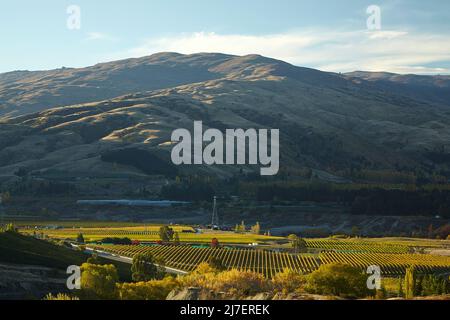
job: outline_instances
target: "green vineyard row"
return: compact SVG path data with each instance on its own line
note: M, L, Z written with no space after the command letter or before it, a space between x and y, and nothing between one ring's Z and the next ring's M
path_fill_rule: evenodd
M368 266L376 265L380 267L383 275L390 276L395 276L402 275L409 266L415 266L417 271L424 274L445 273L450 272L450 257L429 255L430 254L395 254L373 253L349 253L323 252L319 254L320 260L322 264L328 264L338 262L347 264L366 270Z
M406 268L413 265L422 273L450 273L450 257L413 254L360 253L349 253L323 252L316 256L305 254L294 254L275 252L264 250L215 248L195 248L188 246L128 246L116 245L114 246L89 246L93 249L108 252L119 256L132 257L137 254L144 253L149 253L158 258L164 260L165 266L189 272L193 271L200 263L205 262L212 256L219 258L227 269L247 270L264 274L267 277L271 277L287 268L302 273L310 273L317 269L320 265L338 262L349 264L363 270L372 265L379 265L384 276L396 276L404 274Z
M405 245L390 244L384 243L376 243L367 241L359 240L354 241L344 240L313 239L306 239L307 247L312 248L326 250L332 250L337 252L350 253L366 252L375 253L385 253L400 254L409 252L409 247Z
M319 265L317 261L314 257L307 255L293 255L286 253L271 252L266 250L233 249L217 248L194 248L187 246L93 246L94 249L104 251L126 257L132 257L137 254L144 253L150 253L154 256L163 260L166 266L177 269L189 272L195 270L200 263L208 261L209 257L213 256L219 258L222 262L229 270L234 269L247 270L264 274L267 277L271 277L287 268L294 270L298 272L308 273L317 269Z

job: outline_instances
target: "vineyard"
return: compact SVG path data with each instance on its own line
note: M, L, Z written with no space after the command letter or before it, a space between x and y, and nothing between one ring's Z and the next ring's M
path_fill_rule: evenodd
M160 240L159 231L161 225L134 225L130 226L113 223L108 228L107 223L97 223L79 222L80 227L74 226L70 227L69 222L65 222L64 227L52 228L50 224L22 222L19 228L20 232L29 235L36 233L45 234L46 238L75 240L80 232L87 242L96 242L106 238L117 237L146 242L155 242ZM305 239L307 246L311 252L318 253L323 250L344 253L381 253L404 254L412 252L414 248L450 248L450 241L443 240L400 238L382 238L372 239L364 238L360 239L330 238L323 239ZM216 238L223 244L250 244L257 243L262 244L287 243L286 238L282 237L268 236L246 233L239 233L204 230L199 232L191 226L176 225L171 227L178 235L181 243L196 243L209 244L212 238ZM54 226L59 224L55 222Z
M177 269L189 272L195 270L200 263L208 261L209 256L213 256L219 258L228 269L247 270L264 274L267 277L271 277L287 268L303 273L309 273L317 269L319 265L318 261L311 255L294 255L286 253L281 253L264 250L214 248L195 248L188 246L89 246L94 249L109 252L121 256L132 257L136 254L143 253L150 253L154 256L163 260L166 266Z
M323 252L316 256L309 254L293 254L276 252L265 250L214 248L195 248L188 246L92 246L93 249L107 252L121 256L130 257L140 253L150 253L154 256L163 260L166 266L189 272L194 270L200 263L208 261L210 255L219 258L228 269L248 270L261 273L267 277L271 277L287 268L302 273L309 273L317 269L320 264L327 264L337 262L345 263L365 270L370 265L379 265L384 276L395 276L402 275L407 267L414 265L420 273L441 273L450 272L450 257L414 254L366 253L351 253Z
M424 274L435 273L446 273L450 272L450 257L421 254L394 254L372 253L349 253L323 252L319 255L321 263L326 264L337 262L348 264L366 270L368 266L375 265L380 266L383 275L390 276L395 276L403 274L408 266L415 266L417 271Z
M399 254L408 253L410 249L409 246L402 244L376 243L375 242L360 240L339 240L317 239L306 239L306 241L308 248L311 248L323 250L333 250L334 252L351 253L362 253L366 252L375 253L386 253Z
M87 242L99 241L104 238L117 237L123 238L126 237L134 240L152 242L160 240L159 230L160 226L142 226L140 227L108 228L75 228L53 229L42 229L38 231L53 239L66 239L75 240L78 234L83 234L84 238ZM184 226L172 226L173 230L178 233L181 242L190 243L198 243L209 244L212 238L217 238L221 243L236 244L266 243L267 242L284 240L284 238L252 234L246 233L240 234L232 232L212 232L196 233L192 227ZM31 228L27 229L20 229L20 232L31 235L37 231L34 229Z
M287 268L305 274L313 272L322 264L338 262L352 265L363 270L372 265L380 266L383 275L393 277L402 275L407 267L414 265L417 271L423 273L450 273L450 257L427 254L433 250L447 251L450 247L450 242L443 240L400 238L343 238L305 239L306 243L305 253L295 255L292 251L292 245L287 238L266 236L256 234L206 230L199 232L191 226L171 226L178 235L181 245L155 245L160 239L160 225L143 225L104 227L83 225L82 227L46 228L22 227L20 231L26 234L40 233L51 239L67 239L75 242L79 233L83 234L86 243L96 243L87 245L100 251L105 251L119 256L132 257L136 254L147 252L162 260L168 267L188 272L194 271L200 263L205 262L212 256L219 258L226 268L253 271L271 277ZM101 244L104 239L115 237L141 241L141 245L135 246L111 245ZM216 248L209 247L213 238L217 239L222 247ZM248 247L245 245L258 243L258 249Z

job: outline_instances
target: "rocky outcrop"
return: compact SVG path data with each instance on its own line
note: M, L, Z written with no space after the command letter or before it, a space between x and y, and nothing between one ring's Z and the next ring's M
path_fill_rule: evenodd
M185 288L181 290L174 290L170 293L169 294L166 300L189 300L191 301L200 300L200 294L202 289L200 288Z
M287 294L266 292L262 292L252 296L243 296L230 293L218 292L199 288L189 287L191 288L175 289L168 295L167 300L188 300L192 301L213 300L237 300L258 301L281 300L345 300L341 298L332 296L326 296L303 293L293 293Z
M38 299L41 299L49 293L54 293L67 292L68 290L66 286L66 275L61 271L54 269L37 266L16 265L4 264L0 264L0 300Z

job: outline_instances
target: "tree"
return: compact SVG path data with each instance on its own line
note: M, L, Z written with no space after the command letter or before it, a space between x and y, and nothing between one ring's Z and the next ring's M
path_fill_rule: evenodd
M100 241L104 244L108 244L123 245L132 245L133 242L130 238L126 237L122 238L112 237L106 237L108 238L104 238Z
M235 230L236 233L245 233L246 231L246 226L244 221L242 221L240 225L238 224L236 225Z
M305 240L301 238L294 234L293 234L288 237L288 238L291 242L291 244L295 252L300 252L302 253L307 252L307 244Z
M210 256L207 261L210 267L218 271L222 271L226 270L226 266L224 265L222 260L219 258L214 256Z
M434 229L433 224L430 224L428 228L428 237L429 239L433 239Z
M365 297L373 293L367 287L367 276L358 269L352 266L340 263L333 263L333 264L320 265L319 269L307 276L307 281L306 290L311 293L325 295L330 295L348 297Z
M258 223L257 221L255 225L251 227L251 232L254 234L259 235L261 233L261 229L259 221Z
M85 241L84 237L82 233L79 233L77 236L77 242L79 243L83 243L81 244L85 243Z
M405 296L408 300L413 298L415 293L416 279L416 274L414 266L410 266L412 267L407 268L404 282L405 282Z
M100 265L102 264L97 254L93 253L95 254L93 254L88 258L86 262L89 264L93 264Z
M399 298L404 297L403 286L403 280L404 279L400 278L398 284L398 294L397 294Z
M282 293L286 294L297 291L304 287L305 281L305 276L289 268L285 268L282 272L276 274L272 279L272 284L275 290Z
M354 237L358 237L360 234L360 230L357 226L353 226L352 229L352 236Z
M179 245L180 243L179 233L177 232L175 232L173 240L174 240L174 244Z
M99 265L84 263L81 267L82 274L81 275L81 294L83 298L88 299L103 299L110 300L116 298L116 284L118 281L118 276L117 271L114 265Z
M243 233L245 233L247 229L246 228L245 222L243 221L242 220L240 227L240 231Z
M6 225L4 229L6 232L10 232L13 233L17 232L17 230L14 224L12 223L10 223Z
M422 276L420 276L416 278L414 289L414 296L421 296L423 292L423 285L424 277Z
M439 277L432 275L426 275L422 277L421 286L421 290L419 294L424 296L439 295L444 295L448 293L448 280L444 277ZM416 292L418 291L417 289Z
M168 242L169 242L173 239L174 233L173 229L167 226L162 226L159 231L159 234L161 241Z
M218 248L220 245L219 240L217 238L213 238L211 242L211 247L214 248Z
M386 289L384 285L381 285L381 288L378 290L376 290L375 298L379 300L383 300L387 298L388 294Z
M152 280L157 278L158 273L158 269L155 265L154 259L152 255L148 253L143 254L138 254L133 257L132 267L131 268L133 281L138 282L143 282Z

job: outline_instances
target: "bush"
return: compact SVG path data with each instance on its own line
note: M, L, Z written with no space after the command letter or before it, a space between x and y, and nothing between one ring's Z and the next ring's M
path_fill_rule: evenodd
M171 228L167 226L162 226L161 228L160 226L159 234L161 241L168 242L172 241L175 233L172 228Z
M214 278L218 272L218 270L210 266L208 263L204 262L205 263L200 263L194 271L186 276L180 277L180 283L185 287L203 287L205 288L210 286L210 282L214 281Z
M179 279L182 287L198 287L215 291L216 292L224 292L230 294L237 294L243 296L253 295L257 293L262 292L270 288L270 284L261 274L248 271L241 271L235 270L220 272L206 263L201 263L195 271L190 274Z
M73 297L66 294L62 294L60 293L55 296L51 294L49 294L46 296L45 296L43 300L75 300L79 300L79 298L77 297Z
M102 265L102 263L99 258L97 254L93 253L95 254L93 254L88 258L86 262L89 264Z
M218 271L223 271L227 269L225 265L223 263L222 259L218 258L220 257L210 256L207 263L209 264L209 266Z
M366 297L372 293L367 287L367 276L358 269L349 265L338 263L321 265L319 269L307 276L307 284L305 288L308 292L316 294L340 296L349 298L350 297Z
M133 257L132 266L131 268L133 281L138 282L143 282L152 280L158 277L158 268L156 267L154 259L152 255L148 253L144 254L138 254Z
M117 271L114 265L99 265L84 263L81 267L82 274L81 275L81 293L83 298L88 299L102 299L111 300L116 298L116 284L118 281L118 276Z
M119 245L130 245L132 244L132 240L131 239L126 237L125 238L121 238L107 237L109 238L104 238L100 241L103 243Z
M265 278L262 274L246 271L231 270L224 272L218 274L215 280L212 284L211 289L218 292L222 292L235 293L241 295L253 295L267 290L269 286Z
M84 237L82 233L79 233L77 236L77 242L81 244L85 243L85 241Z
M131 283L127 283L117 284L117 288L119 299L124 300L165 300L169 293L179 285L178 281L172 277L167 277L162 280L154 280L146 282Z
M274 290L285 294L294 292L298 291L303 288L306 282L305 276L298 273L292 270L287 268L282 272L275 275L272 280L272 285Z

